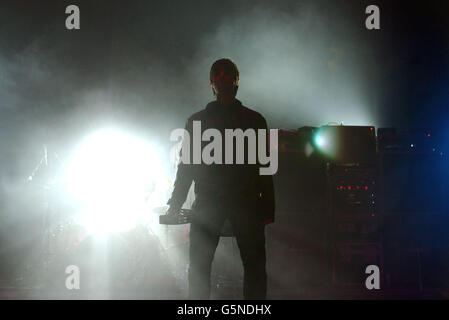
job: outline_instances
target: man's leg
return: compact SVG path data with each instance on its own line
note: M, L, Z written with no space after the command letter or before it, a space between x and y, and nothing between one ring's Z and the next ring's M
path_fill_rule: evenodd
M190 259L188 276L189 284L189 299L209 299L210 295L211 267L214 256L219 240L219 236L216 231L208 227L203 224L192 222L190 228L190 244L189 253Z
M258 222L244 222L236 220L233 225L242 260L244 271L243 295L245 299L249 299L254 300L259 299L261 300L266 299L267 285L266 262L265 239L265 224Z

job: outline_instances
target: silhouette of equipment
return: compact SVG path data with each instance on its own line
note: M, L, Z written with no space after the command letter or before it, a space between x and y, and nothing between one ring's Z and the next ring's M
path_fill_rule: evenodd
M177 225L186 224L190 223L192 218L193 214L192 210L188 209L181 209L180 213L176 215L171 214L161 215L159 217L159 223L163 225Z

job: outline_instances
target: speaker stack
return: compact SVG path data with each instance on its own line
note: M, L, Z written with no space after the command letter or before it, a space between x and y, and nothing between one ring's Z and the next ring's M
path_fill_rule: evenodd
M415 290L449 288L449 235L448 192L449 168L440 137L434 132L427 130L400 130L388 128L378 129L377 136L374 126L325 126L320 128L306 127L292 131L279 130L279 168L274 178L276 198L276 223L269 226L267 234L267 264L271 288L295 289L316 286L352 287L365 288L365 281L369 275L367 267L373 265L379 267L381 288Z
M314 288L319 288L327 285L330 273L328 259L327 236L327 219L325 209L325 190L326 186L325 163L324 159L316 152L311 152L311 142L316 128L310 127L306 127L293 131L279 130L279 164L277 173L273 176L276 199L276 212L275 223L268 226L267 231L267 266L270 288L276 292L284 290L289 292Z
M449 239L447 232L449 225L447 210L447 193L448 169L445 163L447 159L442 149L441 139L436 133L426 129L400 130L392 128L383 128L378 131L379 174L380 208L384 221L383 230L383 237L385 246L386 284L388 288L417 290L447 288L449 283L448 273L449 267Z
M337 137L338 148L329 160L327 166L327 210L329 218L329 241L332 265L332 284L336 287L346 287L361 288L365 286L366 270L368 266L374 265L383 270L383 251L381 233L381 220L378 214L377 204L378 198L375 131L374 127L352 126L336 126L328 128L321 128L325 136L327 130L333 133L326 135Z

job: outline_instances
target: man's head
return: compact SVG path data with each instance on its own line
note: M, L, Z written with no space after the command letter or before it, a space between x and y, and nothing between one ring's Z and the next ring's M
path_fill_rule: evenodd
M214 96L225 98L234 98L236 94L238 89L239 79L239 72L237 67L235 63L230 59L226 58L222 58L214 62L211 68L210 73L210 83Z

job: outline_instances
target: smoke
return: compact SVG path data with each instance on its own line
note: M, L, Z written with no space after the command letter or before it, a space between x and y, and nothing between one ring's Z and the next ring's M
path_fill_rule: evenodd
M374 57L370 52L369 40L363 38L363 20L349 19L350 14L332 4L320 2L286 2L281 5L256 2L244 4L232 2L221 8L220 14L207 14L195 7L180 4L178 8L161 5L156 9L145 2L138 2L125 7L118 2L103 2L98 7L81 2L82 27L79 32L69 32L63 28L63 3L37 21L20 22L21 11L10 11L10 35L5 34L5 42L0 47L0 111L7 117L13 116L23 119L23 127L15 128L28 145L54 144L55 149L67 145L67 140L75 140L88 131L102 125L117 124L158 140L163 144L168 142L171 129L182 127L190 114L203 108L213 98L209 85L209 68L216 59L227 56L236 62L242 74L238 96L246 106L261 112L267 119L270 126L280 128L294 128L306 125L322 125L330 122L371 125L378 123L378 86L379 75L373 67ZM216 12L217 4L204 4L208 12ZM185 11L185 16L176 14L175 9Z
M332 122L342 123L349 125L371 125L379 123L377 116L379 105L368 91L377 89L378 85L375 70L369 68L370 58L369 54L370 46L368 39L364 41L359 34L364 24L345 23L345 19L335 11L333 6L326 7L304 3L289 10L288 12L267 6L258 6L229 17L223 18L218 28L204 38L196 54L195 61L191 71L192 79L207 79L208 67L215 58L228 57L234 60L240 69L241 77L239 91L239 96L243 103L261 112L268 118L271 125L281 128L295 128L305 125L319 126ZM202 81L197 81L199 88Z
M45 144L51 160L56 153L63 162L72 153L78 142L93 131L114 126L165 147L166 153L160 156L169 163L170 133L173 129L183 127L188 116L202 109L213 99L209 84L209 70L214 61L223 57L231 57L240 68L241 77L238 98L247 106L263 113L271 128L296 128L306 125L317 126L332 122L354 125L376 125L380 123L378 94L381 73L375 69L376 53L364 28L363 19L353 19L353 13L332 3L319 1L287 1L280 4L256 1L232 1L225 4L201 1L193 5L188 1L179 3L136 1L125 5L122 1L80 1L81 15L81 31L67 31L64 26L66 1L50 0L44 4L26 1L16 5L11 1L0 9L0 138L1 181L0 202L4 229L0 234L10 241L3 247L14 253L18 245L17 235L40 227L34 222L42 218L43 206L40 186L33 184L24 185L28 176L40 161ZM8 231L9 226L19 224L21 232ZM362 15L364 9L360 6L355 9ZM19 244L29 243L24 237Z

